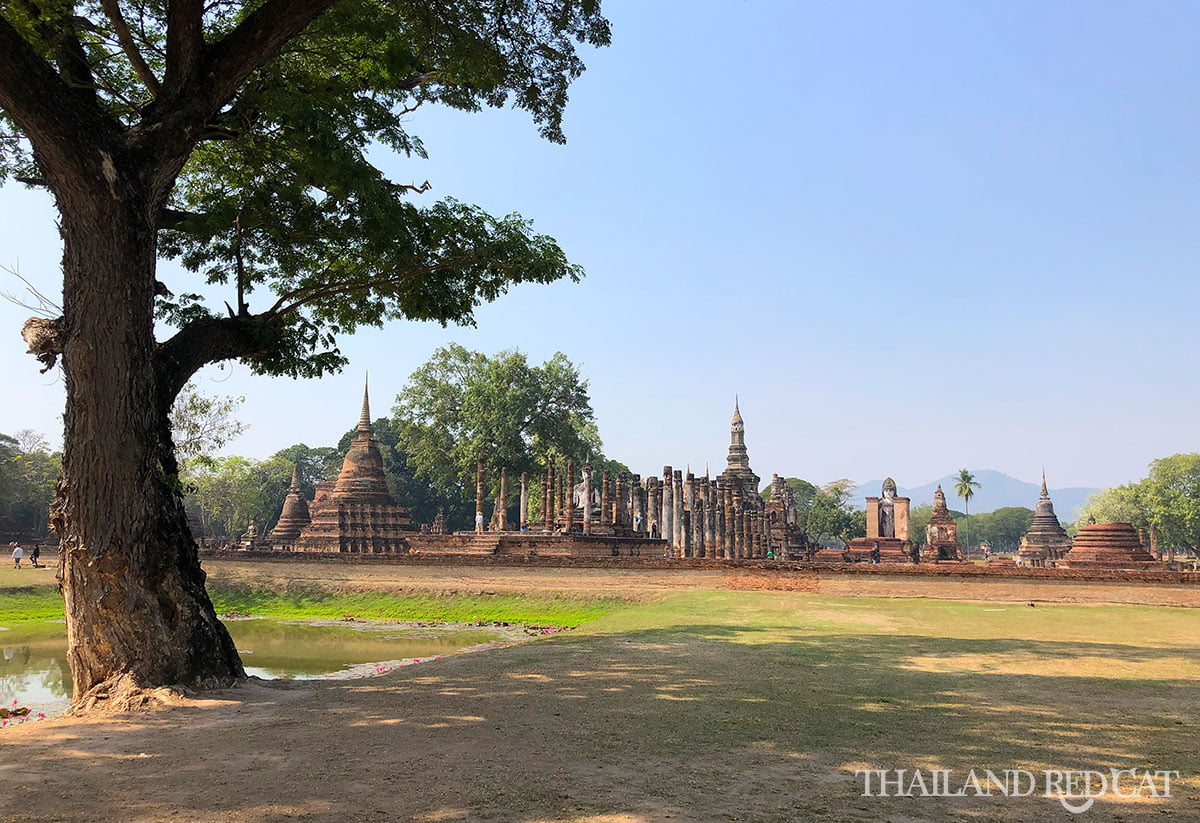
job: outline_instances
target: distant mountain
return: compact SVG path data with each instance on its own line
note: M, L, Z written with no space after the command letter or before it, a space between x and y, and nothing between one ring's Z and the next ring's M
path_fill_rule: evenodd
M970 508L972 513L983 513L1010 506L1021 506L1033 509L1040 494L1040 480L1035 483L1022 481L996 470L972 470L977 482L982 483L972 499ZM919 487L905 487L898 484L898 495L909 497L914 507L923 503L932 503L935 490L940 482L951 509L964 510L963 501L955 496L954 487L957 476L955 472ZM1078 510L1085 504L1087 497L1101 489L1076 487L1072 488L1050 488L1049 492L1060 520L1065 523L1076 519ZM880 495L883 478L862 483L856 491L857 504L861 506L863 497Z

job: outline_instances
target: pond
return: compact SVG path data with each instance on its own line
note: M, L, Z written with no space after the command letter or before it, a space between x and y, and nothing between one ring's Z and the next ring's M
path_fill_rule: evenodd
M375 673L373 666L363 671L362 665L438 656L499 639L497 632L443 626L411 628L403 624L364 623L357 626L331 625L329 621L297 622L260 619L228 621L227 626L242 657L247 674L267 679L307 679L347 677ZM66 656L65 627L60 623L18 623L0 631L0 707L16 701L32 710L53 714L65 710L71 693L71 678Z

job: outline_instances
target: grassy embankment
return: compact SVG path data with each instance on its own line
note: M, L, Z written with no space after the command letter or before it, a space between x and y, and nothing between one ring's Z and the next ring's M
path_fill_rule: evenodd
M332 619L351 614L359 618L462 622L485 621L546 625L577 626L614 612L628 603L623 598L542 593L520 594L441 594L434 592L338 591L326 590L314 585L277 590L226 583L211 579L207 588L219 614L233 612L284 619ZM0 569L0 624L62 619L63 608L52 570L14 569L10 566Z

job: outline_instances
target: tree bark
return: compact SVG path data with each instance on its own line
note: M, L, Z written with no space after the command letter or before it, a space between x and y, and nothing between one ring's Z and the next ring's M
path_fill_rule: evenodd
M245 675L236 649L205 591L197 549L186 522L169 424L169 410L175 394L156 370L153 313L157 210L153 193L113 172L91 185L57 186L64 249L63 367L67 392L62 475L51 517L61 542L59 575L64 596L75 710L84 710L104 700L128 709L144 689L170 685L208 687L230 683Z

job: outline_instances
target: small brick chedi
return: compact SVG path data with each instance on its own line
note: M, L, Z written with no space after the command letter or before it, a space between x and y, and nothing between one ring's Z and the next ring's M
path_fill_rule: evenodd
M1091 568L1133 570L1161 568L1161 564L1142 546L1137 532L1130 523L1103 523L1089 522L1080 529L1069 552L1055 564L1059 567L1072 568Z
M866 537L851 540L844 555L856 562L895 563L909 563L914 561L915 548L909 538L909 520L910 498L898 496L896 482L889 476L882 484L881 497L866 497ZM821 551L813 559L818 561L825 560L827 552Z
M1049 496L1044 472L1043 472L1040 496L1037 502L1032 524L1022 539L1018 549L1017 556L1019 565L1031 567L1053 567L1072 547L1071 539L1059 522Z
M933 511L927 529L926 544L922 559L926 562L966 561L956 533L956 523L949 512L944 493L939 483L934 495Z
M298 474L294 473L292 486L284 505L283 515L271 536L271 547L299 552L358 553L404 553L408 551L407 537L414 531L405 509L396 503L388 489L382 458L371 428L368 391L365 386L362 408L355 434L336 480L318 483L315 496L309 509L310 519L301 526L303 511ZM290 542L286 542L298 529L299 533Z
M275 527L271 532L268 539L271 545L289 546L294 543L311 520L311 516L307 501L301 490L298 463L294 468L289 490L285 499L280 517Z

